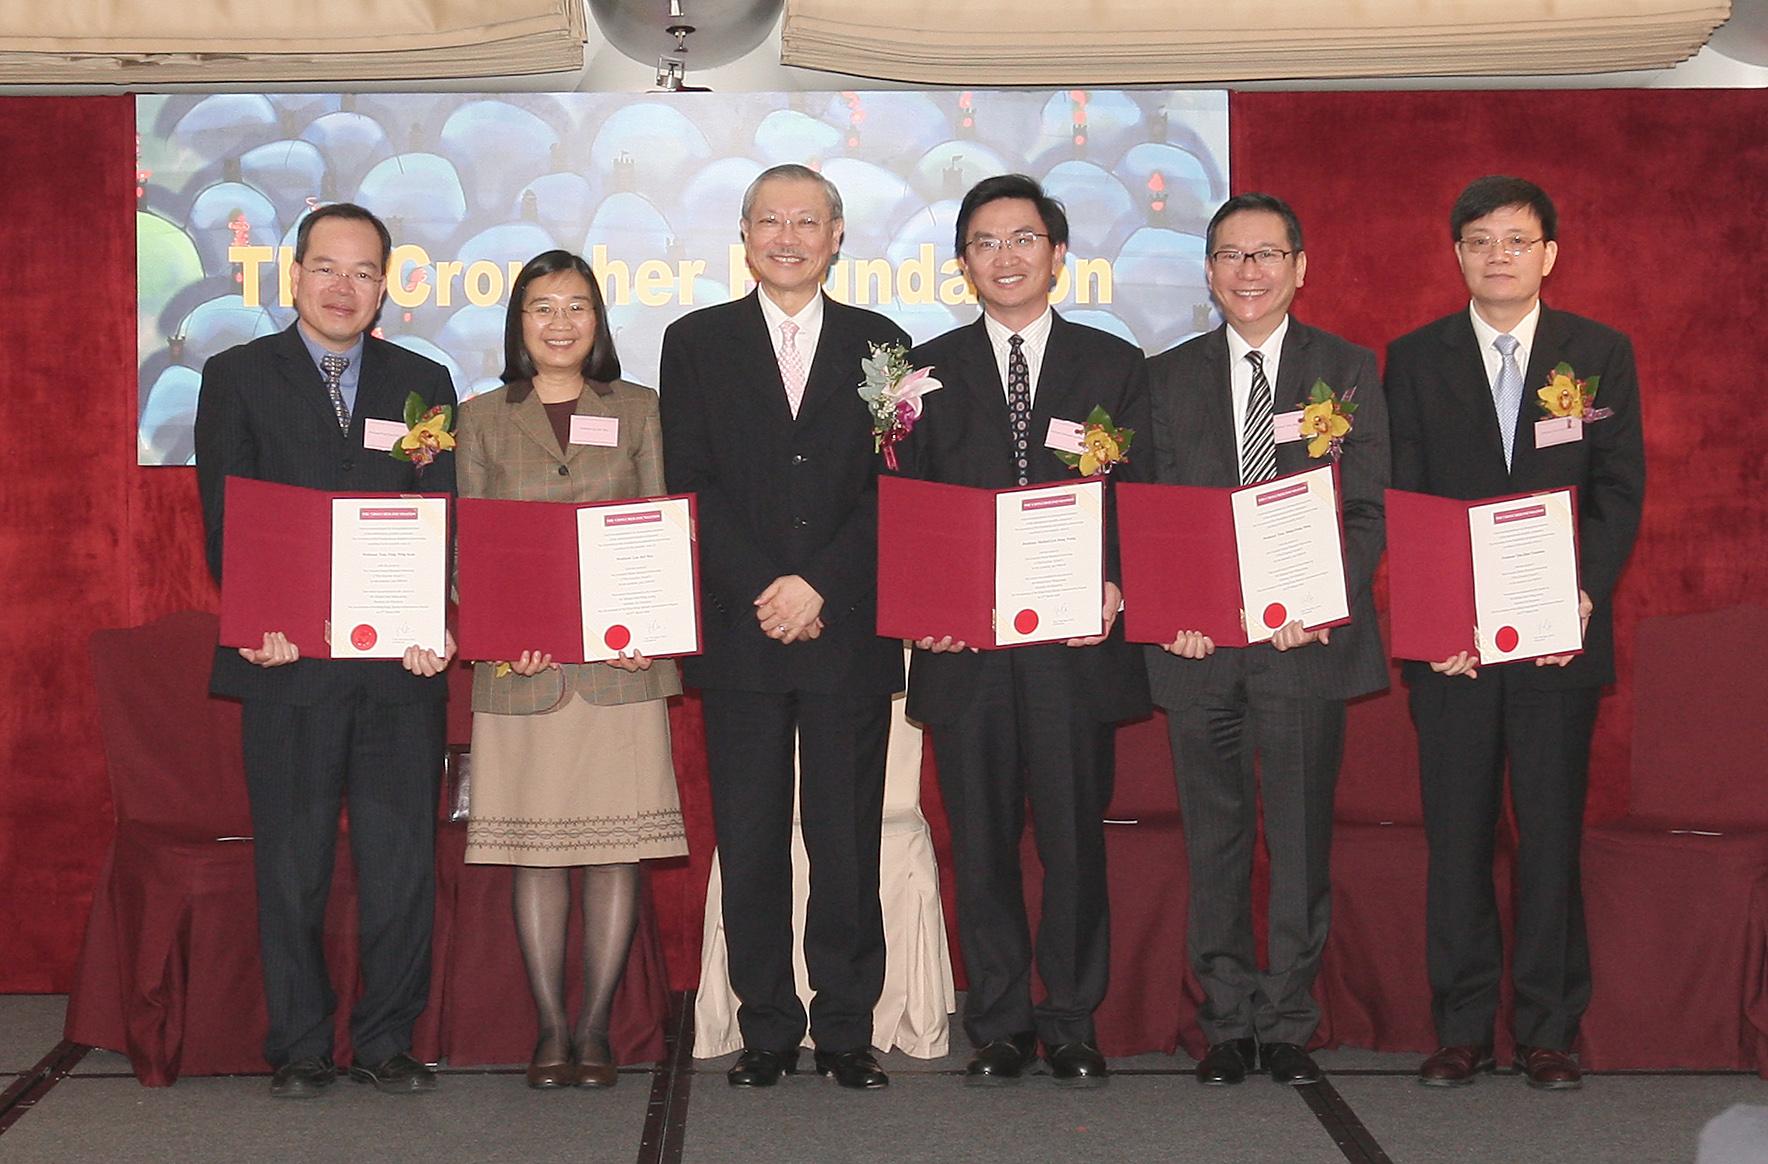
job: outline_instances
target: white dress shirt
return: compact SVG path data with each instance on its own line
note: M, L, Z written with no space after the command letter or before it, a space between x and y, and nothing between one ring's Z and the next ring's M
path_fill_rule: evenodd
M1470 315L1475 336L1484 364L1489 388L1492 392L1495 406L1497 380L1503 356L1494 346L1494 341L1501 333L1484 320L1470 302ZM1525 398L1528 393L1526 377L1534 337L1538 326L1541 305L1538 298L1529 313L1507 333L1519 340L1515 356L1519 370L1526 379L1523 387Z
M1282 345L1291 318L1286 314L1275 330L1255 349L1231 326L1225 328L1230 360L1230 379L1236 466L1240 465L1243 457L1245 419L1252 386L1253 371L1251 363L1245 358L1250 351L1257 350L1262 354L1264 372L1272 391L1274 416L1278 408L1275 392L1277 384Z
M808 376L814 361L814 356L824 318L823 294L818 291L796 315L789 315L762 289L757 293L777 361L783 348L783 337L780 325L788 320L796 324L799 330L795 338L795 346Z
M984 312L985 328L994 352L1004 398L1010 402L1008 383L1008 368L1011 351L1010 340L1013 335L1019 335L1023 341L1021 350L1028 366L1031 402L1035 404L1042 363L1053 321L1053 312L1047 306L1040 317L1019 331L1013 331Z

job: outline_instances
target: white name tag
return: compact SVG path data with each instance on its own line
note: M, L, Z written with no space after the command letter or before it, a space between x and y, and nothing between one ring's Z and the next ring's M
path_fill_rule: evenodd
M371 418L366 418L364 424L364 448L381 452L391 450L409 431L406 425L399 421Z
M1080 454L1085 452L1084 440L1085 426L1081 423L1055 418L1051 418L1045 440L1045 447L1059 451Z
M1294 411L1274 415L1274 442L1279 443L1291 442L1302 439L1302 429L1303 411L1299 409Z
M1540 449L1582 440L1583 421L1581 417L1554 417L1535 422L1535 448Z
M618 446L618 417L572 415L570 422L570 444L612 448Z

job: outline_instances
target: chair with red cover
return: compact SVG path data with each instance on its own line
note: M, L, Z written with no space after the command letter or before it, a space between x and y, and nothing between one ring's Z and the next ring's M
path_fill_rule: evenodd
M1754 1069L1768 1078L1768 935L1768 790L1768 688L1754 675L1716 667L1718 652L1747 651L1768 633L1768 608L1737 606L1715 611L1643 619L1636 635L1630 808L1625 818L1587 828L1583 848L1583 887L1592 963L1593 997L1582 1026L1581 1053L1587 1067L1606 1070L1639 1068Z

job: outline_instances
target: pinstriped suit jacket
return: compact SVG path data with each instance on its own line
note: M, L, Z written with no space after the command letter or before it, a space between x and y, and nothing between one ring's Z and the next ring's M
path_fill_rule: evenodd
M614 417L618 422L617 447L559 446L543 405L524 380L472 398L462 405L455 452L461 497L560 502L603 502L660 495L665 491L661 432L656 392L618 379L608 384L587 384L576 404L576 414ZM529 714L549 711L577 692L596 705L617 705L665 697L682 691L674 660L657 660L649 670L633 673L601 663L569 664L528 677L511 674L496 678L493 663L475 663L472 705L475 711L508 714Z

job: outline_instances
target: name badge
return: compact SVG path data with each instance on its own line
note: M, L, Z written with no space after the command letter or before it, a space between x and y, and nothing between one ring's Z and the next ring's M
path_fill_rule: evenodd
M1083 424L1058 418L1051 418L1045 440L1045 448L1082 455L1085 451L1084 438L1085 428Z
M364 447L369 450L390 451L409 431L406 425L399 421L371 418L366 418L364 424Z
M1541 449L1572 442L1580 441L1582 437L1583 421L1581 417L1553 417L1535 422L1535 448Z
M1274 442L1279 443L1293 442L1302 439L1302 428L1303 410L1298 409L1293 411L1274 415Z
M582 415L572 415L570 422L570 444L612 448L618 446L618 417Z

